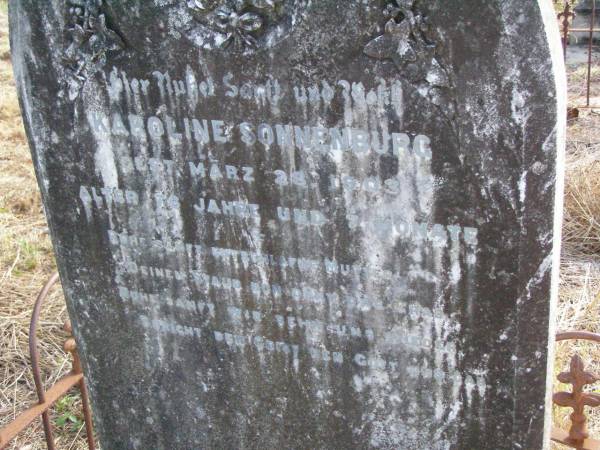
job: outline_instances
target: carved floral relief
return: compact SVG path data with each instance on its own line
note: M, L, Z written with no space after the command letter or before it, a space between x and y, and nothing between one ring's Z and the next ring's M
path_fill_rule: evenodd
M392 0L387 4L382 13L386 21L383 34L368 42L364 49L364 53L371 58L390 61L394 63L404 77L414 84L421 88L420 92L426 92L428 97L434 104L448 108L454 108L448 98L448 92L451 88L451 82L449 74L436 51L437 39L425 12L419 5L418 0Z
M284 11L281 0L233 0L227 1L205 0L187 0L187 5L197 22L205 27L211 32L216 33L215 41L218 47L225 49L234 49L240 51L247 51L257 48L257 40L265 34L270 26L275 25L282 20Z
M63 60L68 74L67 86L68 98L72 101L78 97L84 82L91 76L99 71L106 64L107 52L122 50L125 46L123 39L107 25L107 18L103 10L103 0L69 0L67 6L66 48L63 56Z

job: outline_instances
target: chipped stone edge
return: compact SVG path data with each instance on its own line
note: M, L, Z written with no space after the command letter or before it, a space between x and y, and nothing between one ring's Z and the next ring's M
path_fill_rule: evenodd
M544 433L544 450L549 450L552 425L552 399L554 379L554 353L556 329L556 311L558 300L561 252L565 173L566 131L567 121L567 82L562 43L553 3L549 0L537 0L542 15L549 44L550 55L552 59L553 76L556 84L556 91L557 123L555 131L556 149L556 170L553 253L553 261L550 297L550 315L547 369L546 405Z

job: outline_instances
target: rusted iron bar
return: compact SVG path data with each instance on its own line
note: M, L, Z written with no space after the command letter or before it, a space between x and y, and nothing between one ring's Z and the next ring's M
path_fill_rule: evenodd
M81 381L84 376L81 374L70 374L60 380L45 393L45 401L34 406L21 413L14 421L4 428L0 430L0 449L4 449L16 436L26 428L37 418L49 409L53 404Z
M82 406L86 431L86 436L89 450L95 450L95 445L90 403L84 378L82 376L78 384L79 389L81 394ZM77 349L76 341L71 337L64 343L64 349L72 355L73 361L73 373L84 375L83 374L81 363ZM72 337L72 327L69 320L65 324L64 328Z
M58 275L56 272L44 286L38 295L35 302L29 328L29 347L33 377L37 394L40 404L46 403L46 397L41 375L39 364L39 356L37 334L37 327L43 302L48 295L51 288L55 285L58 280ZM48 450L55 450L55 448L49 414L46 408L42 413L42 419Z
M595 383L600 379L590 372L585 370L584 362L578 354L572 358L569 371L559 374L558 379L561 383L573 385L572 392L560 392L553 395L554 403L562 407L572 408L573 412L570 417L572 424L569 434L569 439L572 445L580 448L586 439L590 438L587 427L588 420L585 413L585 407L589 406L594 407L600 406L600 395L585 393L584 388Z
M563 34L562 38L563 52L564 59L566 60L569 32L570 34L570 20L573 16L574 18L574 14L571 10L571 6L569 1L567 1L564 8L563 12L558 15L559 20L563 19L562 20L562 30Z
M552 429L552 441L568 446L572 447L572 443L569 439L569 433L561 429ZM592 439L585 439L579 448L578 446L577 450L600 450L600 441Z
M600 394L586 392L585 387L599 381L600 377L585 370L584 362L580 356L576 354L571 359L569 371L558 374L558 380L562 383L572 385L572 392L559 392L554 394L553 400L556 405L573 409L570 419L572 424L569 432L559 429L552 429L552 440L559 443L581 450L600 450L600 441L590 438L587 428L588 419L585 413L585 407L600 407ZM600 334L585 332L561 332L556 337L556 341L575 340L585 340L600 343Z
M600 334L589 332L579 331L577 332L559 332L556 337L556 341L575 340L586 340L600 343Z
M566 62L569 37L569 33L576 32L589 33L586 84L586 95L585 105L580 105L569 109L568 118L574 118L578 117L579 109L594 109L600 107L591 104L592 65L593 63L593 44L594 34L600 32L600 28L595 28L595 23L597 8L595 0L592 1L592 8L589 28L571 28L571 22L575 15L572 6L571 1L565 0L563 10L557 16L561 27L562 41L565 62Z
M89 450L95 450L95 445L94 436L93 425L90 402L86 387L84 378L82 373L82 376L78 384L80 389L84 419L84 422L86 430L86 437Z
M592 12L590 22L588 50L588 62L587 81L587 85L586 106L590 107L591 89L591 74L592 58L593 46L594 28L596 17L596 0L592 0Z
M91 412L89 399L75 340L71 337L72 331L71 325L68 321L63 328L70 334L64 345L65 351L69 352L74 360L71 373L60 380L47 391L44 389L39 362L38 342L36 332L42 304L58 280L58 274L54 274L41 290L34 305L29 332L29 345L33 376L39 401L39 403L23 412L13 421L0 431L0 450L4 449L10 441L31 424L37 417L42 416L47 447L50 450L55 450L49 413L49 408L72 388L77 386L81 393L82 405L88 445L89 450L95 450Z

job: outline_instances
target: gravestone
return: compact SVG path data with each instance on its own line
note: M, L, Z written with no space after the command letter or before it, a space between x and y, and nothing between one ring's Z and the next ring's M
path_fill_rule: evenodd
M101 443L105 449L542 449L547 435L552 296L555 292L562 170L560 163L565 115L560 45L551 2L514 0L345 0L125 0L13 0L10 5L12 53L21 104L67 301L91 393Z
M588 44L590 39L590 34L589 30L593 23L594 28L599 28L600 6L600 1L596 0L580 0L575 6L574 11L575 15L572 24L572 28L587 30L585 31L572 32L570 38L571 44ZM597 44L598 38L598 33L593 33L593 39ZM594 1L595 3L595 16L592 22L592 16L594 13Z

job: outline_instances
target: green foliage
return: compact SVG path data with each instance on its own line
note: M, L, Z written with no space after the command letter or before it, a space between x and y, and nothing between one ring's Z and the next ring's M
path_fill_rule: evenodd
M64 431L77 432L85 425L81 413L77 412L79 409L77 404L78 402L78 395L66 395L57 401L55 405L55 416L54 423L56 427Z

